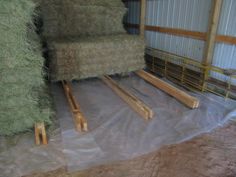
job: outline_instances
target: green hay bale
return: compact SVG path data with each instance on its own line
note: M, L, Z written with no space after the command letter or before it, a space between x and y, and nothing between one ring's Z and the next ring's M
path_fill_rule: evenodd
M62 0L61 3L57 3L43 2L41 5L41 13L43 18L44 24L44 28L43 35L46 37L52 37L52 38L72 36L74 37L83 36L105 35L125 33L122 21L124 16L127 11L123 3L119 0L112 0L119 3L112 4L111 2L105 0L97 1L68 1Z
M89 37L79 38L78 40L74 38L70 39L65 39L54 41L50 43L51 59L51 76L53 81L64 80L83 79L85 78L101 76L105 74L109 74L126 73L144 68L144 42L141 37L132 35L123 34L121 35L116 35L96 37Z
M52 112L48 104L43 104L47 107L43 106L42 102L47 103L49 102L45 92L45 84L43 78L43 73L42 69L43 65L43 59L41 56L40 46L38 38L34 31L34 27L32 19L34 15L35 4L29 0L0 0L1 4L0 9L0 47L1 45L0 58L1 62L0 69L0 80L1 78L0 91L0 135L10 135L28 130L33 127L35 122L39 122L43 121L48 124L50 124L50 119Z

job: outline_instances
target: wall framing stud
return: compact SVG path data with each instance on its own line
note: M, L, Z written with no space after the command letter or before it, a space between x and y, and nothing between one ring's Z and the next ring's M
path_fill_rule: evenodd
M212 63L212 61L214 53L215 43L217 35L217 31L220 18L221 9L223 0L212 0L212 7L210 16L209 21L207 36L207 38L205 46L204 56L203 60L203 64L208 65Z

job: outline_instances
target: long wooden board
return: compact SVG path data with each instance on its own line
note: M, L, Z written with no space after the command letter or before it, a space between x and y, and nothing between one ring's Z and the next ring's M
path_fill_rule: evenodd
M137 75L153 85L158 88L172 96L187 106L191 108L197 108L199 105L199 100L196 98L175 87L165 82L160 79L159 79L151 74L148 73L143 70L141 70L136 72Z
M151 31L155 31L157 32L169 34L179 36L187 37L200 40L206 40L206 33L197 31L192 31L183 29L173 28L164 27L156 26L145 26L145 30Z
M149 31L153 31L163 33L179 36L181 36L196 39L206 41L207 39L207 33L205 32L194 31L182 29L174 28L169 28L165 27L155 26L146 25L145 28L145 30ZM232 36L222 35L216 35L215 43L216 42L221 43L225 43L233 45L236 45L236 37ZM132 28L139 29L140 27L140 25L139 24L125 23L123 24L128 28Z
M77 131L88 131L88 126L87 121L84 116L80 109L80 107L73 95L72 93L72 89L69 83L65 81L62 81L62 83L66 97L69 103L70 108L73 115L76 128Z
M148 120L152 118L153 118L153 112L149 107L136 97L117 84L114 80L113 80L108 76L106 75L102 77L102 81L106 84L119 96L128 104L139 114L145 119Z

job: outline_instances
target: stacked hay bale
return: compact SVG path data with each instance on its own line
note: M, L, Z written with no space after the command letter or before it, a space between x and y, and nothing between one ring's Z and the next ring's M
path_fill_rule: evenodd
M139 52L144 50L142 45L143 40L132 35L121 34L119 35L109 36L91 37L82 37L78 40L73 38L65 40L57 40L51 43L51 58L57 59L51 61L52 77L55 80L65 80L82 79L90 77L95 77L100 76L105 74L126 73L133 71L138 70L143 67L143 52Z
M127 10L124 5L120 0L110 0L112 1L104 0L99 1L91 0L86 1L82 0L42 0L42 15L44 23L44 30L43 35L48 38L59 38L71 36L74 37L85 36L109 35L114 34L125 33L122 22L123 17Z
M132 71L138 70L144 68L144 41L138 36L131 36L127 34L123 26L123 17L127 11L122 1L120 0L62 0L42 0L42 14L44 22L44 30L43 34L49 42L51 61L51 71L52 80L69 80L100 76L106 74L126 73Z
M27 130L33 127L35 122L43 122L50 123L50 116L51 114L50 107L48 107L49 101L47 93L45 91L46 87L43 78L42 73L43 59L41 55L40 47L37 36L34 31L34 27L32 19L34 13L35 5L31 0L2 0L0 8L0 44L1 48L0 55L1 62L0 67L0 99L0 135L10 135Z

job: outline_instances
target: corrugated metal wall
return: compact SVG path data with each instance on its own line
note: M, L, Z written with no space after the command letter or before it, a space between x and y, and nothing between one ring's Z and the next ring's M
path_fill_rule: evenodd
M146 17L146 25L157 26L172 28L179 28L194 31L207 32L208 26L208 22L212 0L147 0ZM205 42L200 40L166 34L152 31L146 31L146 46L155 48L172 53L185 57L191 58L197 61L201 62L203 58L204 46ZM223 35L236 36L236 0L224 0L221 15L218 33ZM213 65L226 69L231 68L236 69L236 45L232 45L220 43L217 43L215 49L213 61ZM126 22L134 24L139 24L140 8L140 2L132 0L126 3L129 11ZM223 75L212 73L212 76L218 79L225 81L227 79ZM130 33L137 33L138 29L130 29Z
M234 0L224 0L223 3L221 13L220 21L218 30L218 34L232 36L236 37L236 1ZM213 61L212 65L227 69L231 68L232 69L236 69L236 45L232 45L221 43L217 43L215 49ZM213 72L213 76L221 80L226 82L227 78L220 74L214 73ZM234 81L234 84L236 84L236 81Z
M146 25L166 27L173 28L178 28L203 32L207 32L208 19L208 15L210 10L211 4L211 0L147 0L146 19ZM202 61L204 46L204 42L199 40L160 33L156 32L146 31L146 40L147 46L155 48L180 55L186 57L194 59L198 61ZM130 10L128 17L127 22L137 24L139 21L139 11L135 9L140 6L138 1L132 1L127 3Z

